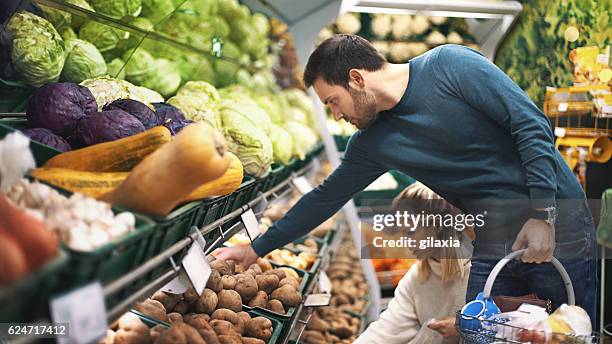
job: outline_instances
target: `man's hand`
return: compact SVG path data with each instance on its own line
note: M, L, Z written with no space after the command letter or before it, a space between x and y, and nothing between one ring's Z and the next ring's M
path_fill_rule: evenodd
M232 247L226 247L220 248L212 254L218 259L227 260L232 260L246 268L253 264L257 261L258 257L256 253L253 249L251 245L239 245Z
M512 247L513 252L514 251L527 248L521 259L523 262L530 263L537 263L550 262L553 256L555 247L555 228L543 220L533 219L529 219L518 234L516 239Z
M431 329L441 334L445 338L456 337L460 336L456 329L455 324L455 317L447 317L440 319L433 319L429 322L427 326Z

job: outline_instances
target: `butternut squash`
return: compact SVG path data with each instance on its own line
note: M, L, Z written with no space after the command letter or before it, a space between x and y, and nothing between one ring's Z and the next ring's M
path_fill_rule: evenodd
M170 132L165 126L158 126L138 134L118 140L97 144L80 149L63 153L56 156L48 160L43 166L47 168L63 168L82 171L103 172L129 172L147 156L159 148L164 144L170 142L172 137Z
M30 175L35 178L49 184L71 192L80 193L96 199L107 193L112 191L122 183L128 176L130 172L90 172L59 168L38 168L31 171ZM212 181L202 184L190 193L181 203L189 202L211 197L223 196L232 193L241 185L243 178L243 167L237 156L228 151L226 154L225 159L229 161L228 169L222 176Z
M100 199L114 205L124 206L143 213L159 216L165 216L199 186L222 176L228 168L229 160L224 158L227 150L222 136L210 126L204 123L195 123L186 127L170 142L164 145L148 156L130 172L126 180L112 191L103 195Z
M206 183L198 187L188 195L186 199L183 200L183 202L195 201L209 197L221 196L229 194L233 192L241 185L243 178L243 167L238 157L229 151L226 153L226 157L229 161L229 166L226 172L220 177L212 181Z
M120 185L128 176L130 172L89 172L63 168L38 168L31 171L30 175L35 178L57 187L76 193L80 193L93 198L97 198L111 191Z

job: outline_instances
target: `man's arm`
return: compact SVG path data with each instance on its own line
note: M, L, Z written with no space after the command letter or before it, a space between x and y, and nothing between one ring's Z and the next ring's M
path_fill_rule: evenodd
M334 214L349 200L358 192L363 189L387 170L367 158L367 153L357 148L355 144L350 143L342 162L330 176L320 185L305 195L288 211L286 215L269 228L267 232L255 240L251 246L220 249L218 257L224 259L233 259L243 263L251 263L258 257L262 257L271 251L281 247L299 238L318 226Z
M501 126L509 131L514 140L524 168L526 172L526 185L528 189L532 209L541 209L556 205L556 170L554 154L554 140L549 121L539 108L533 103L521 88L517 85L500 69L480 54L468 48L455 46L449 46L438 49L437 64L434 70L438 83L449 93L462 99L471 106L495 121ZM531 263L549 262L552 257L555 245L554 227L543 220L529 219L519 233L513 246L513 250L527 248L521 260Z

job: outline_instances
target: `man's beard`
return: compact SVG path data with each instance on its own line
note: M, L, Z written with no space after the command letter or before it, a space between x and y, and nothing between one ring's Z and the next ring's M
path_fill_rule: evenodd
M359 129L366 129L375 121L377 112L376 111L376 101L374 96L364 90L358 90L353 88L349 88L349 93L352 98L354 106L355 116L354 121L355 121L354 125Z

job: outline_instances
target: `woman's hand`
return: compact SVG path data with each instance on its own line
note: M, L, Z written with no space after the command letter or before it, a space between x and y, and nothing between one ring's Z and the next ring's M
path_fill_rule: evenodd
M460 336L456 329L455 324L455 317L447 317L440 319L433 319L429 322L427 326L431 329L440 333L443 337L447 338Z

